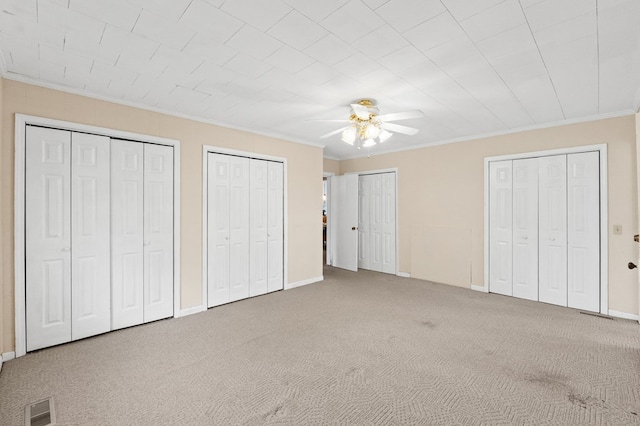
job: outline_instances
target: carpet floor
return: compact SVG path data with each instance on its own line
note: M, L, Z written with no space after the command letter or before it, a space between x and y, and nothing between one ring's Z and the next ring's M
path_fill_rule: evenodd
M606 319L581 314L576 310L366 271L353 273L326 267L323 282L217 307L200 314L143 325L35 352L5 363L0 374L0 425L24 425L24 405L52 395L59 425L352 424L381 425L507 425L640 424L640 327L636 322Z

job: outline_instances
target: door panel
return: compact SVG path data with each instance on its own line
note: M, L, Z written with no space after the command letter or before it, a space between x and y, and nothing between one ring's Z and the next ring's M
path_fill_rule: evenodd
M174 225L173 208L174 204L173 147L150 144L144 144L144 271L143 277L144 287L143 295L144 299L144 323L172 316L174 305L174 252L173 229Z
M382 272L396 274L396 172L392 173L385 173L381 175L382 181L382 225L383 245Z
M230 301L235 301L249 297L249 225L249 209L250 195L249 191L250 173L249 158L231 156L230 161L230 256Z
M568 307L598 312L600 308L600 235L599 152L593 152L567 155L568 233Z
M539 301L563 306L567 306L567 224L566 167L567 155L558 155L557 156L541 157L539 161L539 295Z
M332 236L331 240L333 257L331 262L333 266L353 271L357 271L358 265L358 235L357 231L358 217L358 176L354 174L353 175L335 176L330 176L331 186L331 216L332 220L331 229Z
M208 276L207 280L208 286L208 308L230 302L229 268L230 232L229 224L230 216L229 208L230 204L229 194L230 172L230 156L218 154L208 153L208 195L207 199L208 223L208 265L207 270Z
M366 269L370 269L371 255L370 230L369 226L370 222L370 203L372 179L371 175L363 175L358 177L358 264L358 268Z
M284 198L284 168L283 163L269 161L268 164L268 291L272 292L284 289Z
M113 330L143 323L144 318L143 295L144 284L143 275L144 206L143 193L143 183L144 153L143 143L111 139L111 252L112 270L111 307L112 311L111 326Z
M511 296L513 291L512 280L512 208L512 160L491 162L489 168L490 202L489 206L490 228L490 253L489 288L490 292Z
M71 214L70 210L71 142L71 132L27 126L26 133L25 219L26 269L26 315L27 349L29 351L70 341L72 336L71 309Z
M529 158L531 159L514 160L512 165L513 179L513 296L531 300L538 300L538 158Z
M268 289L268 231L267 227L268 217L268 162L263 160L251 159L250 165L250 261L248 265L250 274L249 295L251 297L267 293Z
M370 269L378 272L382 272L383 258L383 227L382 212L383 208L382 195L382 174L369 175L371 180L370 193L370 203L369 207L370 215L369 230L370 242Z
M110 141L108 137L77 133L73 133L71 158L72 194L71 210L72 220L72 340L79 339L111 330L110 229Z

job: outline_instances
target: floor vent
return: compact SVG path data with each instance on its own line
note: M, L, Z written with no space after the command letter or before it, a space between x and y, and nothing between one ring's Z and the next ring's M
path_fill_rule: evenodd
M46 426L55 424L55 412L52 398L49 398L30 404L25 407L25 426Z
M596 317L604 319L613 320L614 318L609 316L597 313L591 312L580 311L580 314L582 314Z

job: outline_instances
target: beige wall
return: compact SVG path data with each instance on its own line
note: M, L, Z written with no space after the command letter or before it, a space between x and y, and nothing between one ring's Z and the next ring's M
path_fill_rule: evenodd
M639 302L637 272L627 270L627 262L638 258L637 245L633 241L633 235L638 232L638 204L636 170L636 125L634 116L625 117L526 132L345 161L340 162L341 173L398 167L399 271L409 273L414 277L466 287L484 284L484 157L545 150L565 147L606 143L608 147L609 235L609 309L637 315ZM613 235L610 230L613 224L622 225L624 235Z
M332 173L335 175L339 175L340 173L340 161L326 158L323 158L323 172L328 173Z
M0 80L3 84L2 105L0 159L1 189L0 193L2 249L1 265L2 269L2 352L12 351L14 347L13 201L14 145L14 113L20 113L174 139L181 140L181 304L183 309L201 305L202 271L202 148L204 144L288 158L288 235L289 239L288 282L292 283L322 277L322 252L319 243L321 228L318 218L318 211L322 201L322 189L321 178L323 167L322 149L198 122L7 80Z

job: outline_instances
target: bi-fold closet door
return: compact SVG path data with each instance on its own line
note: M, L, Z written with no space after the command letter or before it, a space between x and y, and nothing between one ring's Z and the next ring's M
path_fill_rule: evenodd
M360 175L358 181L358 268L393 274L396 272L396 227L395 208L396 204L395 197L395 172Z
M283 163L218 153L209 153L207 159L207 247L207 272L208 306L211 307L283 289L283 195Z
M491 292L522 298L598 312L600 308L600 221L599 152L586 152L582 153L490 162L489 173L489 287Z
M120 327L171 316L173 310L173 147L145 145L133 142L111 141L109 137L27 125L25 152L25 294L27 351L30 351L106 332ZM120 307L135 304L143 293L147 295L141 305L145 313L140 321L122 321ZM144 228L146 234L134 251L136 235ZM139 147L137 151L118 147Z

